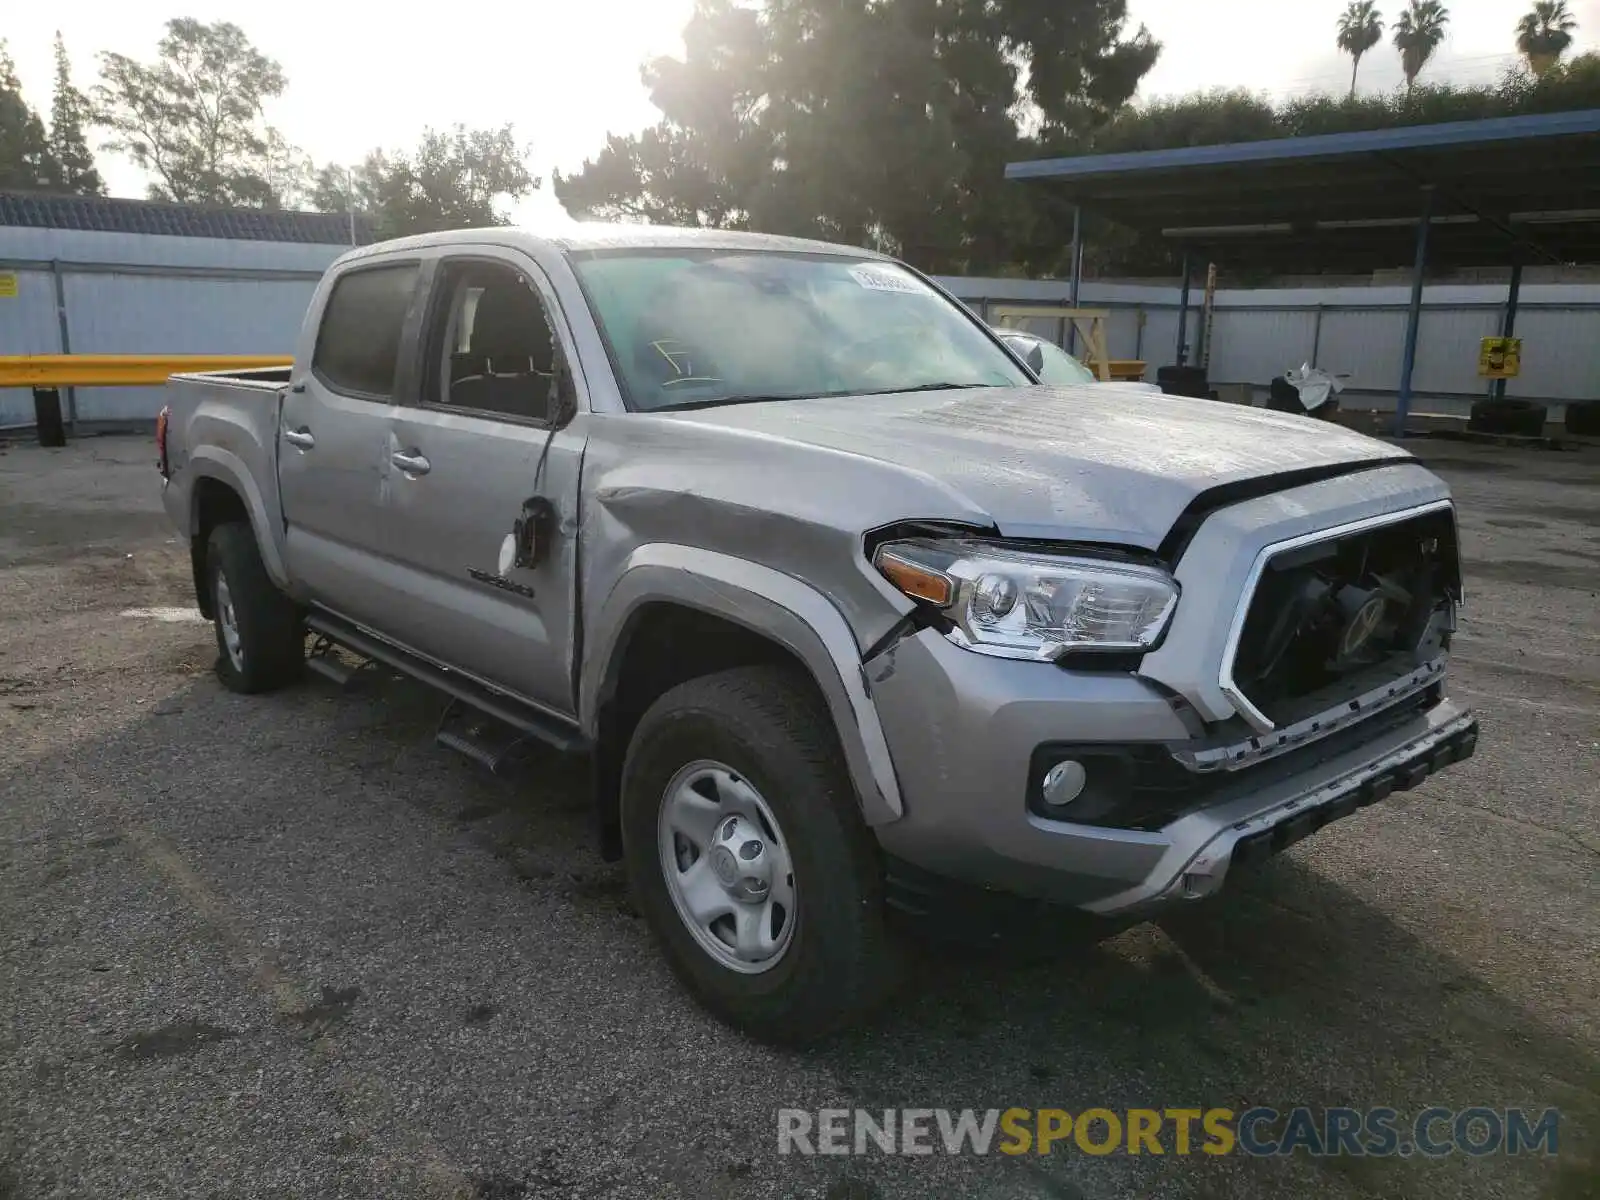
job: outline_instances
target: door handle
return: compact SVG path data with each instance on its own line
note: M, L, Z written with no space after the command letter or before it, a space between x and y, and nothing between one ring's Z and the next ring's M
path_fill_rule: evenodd
M308 428L303 427L295 430L284 430L283 435L284 440L294 446L303 450L313 448L315 444L315 438Z
M408 475L426 475L431 469L431 465L428 459L419 453L394 452L391 456L392 464Z

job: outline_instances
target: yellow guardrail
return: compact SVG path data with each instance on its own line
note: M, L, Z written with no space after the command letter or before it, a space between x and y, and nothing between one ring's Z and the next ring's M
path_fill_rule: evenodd
M292 355L120 355L70 354L50 355L0 356L0 387L56 388L74 386L146 386L163 384L171 374L292 366Z

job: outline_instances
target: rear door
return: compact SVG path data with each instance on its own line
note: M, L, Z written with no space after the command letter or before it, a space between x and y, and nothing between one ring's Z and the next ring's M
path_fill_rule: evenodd
M567 717L575 711L573 663L579 477L585 440L585 400L567 365L575 361L572 337L548 280L531 258L519 251L488 246L452 249L437 260L421 332L416 403L398 412L393 428L395 561L405 576L406 606L390 621L399 637L425 654ZM518 529L532 529L528 543L518 543ZM560 417L558 397L566 397L568 417Z
M384 567L390 527L385 512L394 475L390 457L405 334L420 292L421 260L379 260L343 271L333 284L311 346L302 346L281 410L278 437L279 480L285 528L285 555L289 573L317 603L360 622L382 629L384 615L393 605L391 572Z

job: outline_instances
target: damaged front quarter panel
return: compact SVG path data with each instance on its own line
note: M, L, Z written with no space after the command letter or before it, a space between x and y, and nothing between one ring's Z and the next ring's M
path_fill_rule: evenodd
M734 622L783 646L809 669L826 699L869 825L895 821L903 811L896 773L862 666L863 649L890 643L913 605L869 567L861 547L864 530L904 516L905 505L924 505L979 525L983 517L954 504L933 485L923 489L885 478L865 460L854 460L829 473L825 454L815 471L797 472L790 449L774 439L681 424L666 416L598 417L586 460L582 520L585 667L579 689L580 717L587 732L596 733L611 659L632 614L648 603L683 605Z

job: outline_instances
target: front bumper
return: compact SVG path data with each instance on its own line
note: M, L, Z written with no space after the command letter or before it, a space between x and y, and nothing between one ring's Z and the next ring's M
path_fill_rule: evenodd
M1153 909L1173 900L1202 898L1219 890L1231 870L1247 869L1331 823L1396 792L1412 789L1434 773L1473 755L1478 737L1477 718L1446 699L1377 741L1333 760L1334 777L1308 787L1290 780L1288 797L1273 796L1271 791L1187 815L1161 831L1171 839L1171 847L1148 877L1133 887L1086 906L1103 916Z
M872 691L890 746L906 807L903 818L874 830L891 862L913 870L891 871L891 904L928 912L931 881L1069 905L1106 918L1137 915L1216 892L1233 870L1258 860L1473 753L1478 735L1476 718L1448 700L1367 722L1303 756L1304 766L1261 773L1261 787L1236 786L1150 830L1048 820L1027 807L1029 760L1035 748L1069 734L1074 742L1171 747L1191 741L1190 733L1162 691L1134 675L1074 672L976 655L951 645L931 630L903 640L869 671ZM917 880L912 889L895 888L897 877Z

